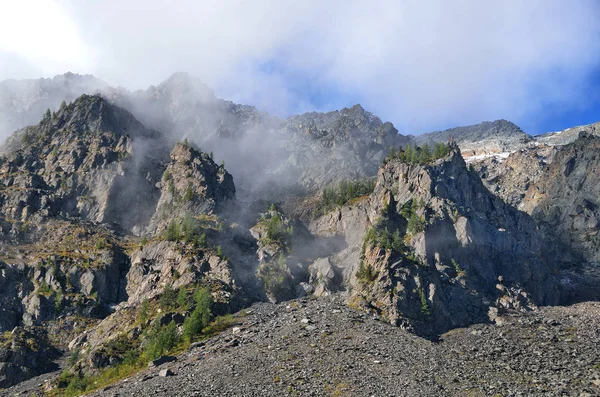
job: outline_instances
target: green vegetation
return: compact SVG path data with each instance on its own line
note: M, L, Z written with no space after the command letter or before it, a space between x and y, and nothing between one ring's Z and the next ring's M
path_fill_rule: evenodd
M107 246L106 240L102 238L101 238L96 242L95 247L96 250L101 250L106 248Z
M39 285L38 288L37 293L40 295L47 296L47 297L52 295L53 291L49 285L44 281L42 280Z
M280 213L276 210L271 210L269 213L270 217L265 216L263 215L259 223L265 226L265 236L263 239L266 244L275 243L281 245L286 252L289 248L290 240L294 233L294 227L285 222Z
M168 241L173 241L171 242L179 241L181 237L181 232L178 220L172 219L169 224L166 231L165 232L164 239Z
M364 260L361 259L359 266L359 268L356 274L357 279L362 282L365 283L370 283L374 282L378 275L378 271L374 271L370 265L364 263Z
M409 164L426 164L449 155L449 145L441 143L434 143L433 152L428 144L424 144L422 147L407 145L404 149L391 147L389 155L384 161L385 162L394 159L398 159Z
M206 233L202 232L202 229L198 220L188 214L186 214L182 219L172 219L169 224L163 236L165 240L174 242L182 240L187 243L193 243L196 248L208 248L208 242Z
M364 246L371 246L375 245L387 250L392 250L398 252L400 252L406 249L399 231L398 229L392 233L390 233L387 227L383 227L379 224L367 230L364 241Z
M323 189L323 192L318 202L317 202L314 215L319 216L327 213L337 207L345 204L354 199L371 194L374 190L376 181L373 177L368 179L352 181L343 181L334 187L327 187Z
M415 235L424 231L425 227L424 221L415 213L413 213L408 220L407 231L410 235Z
M140 309L137 316L138 321L143 324L147 322L149 318L150 312L150 306L148 300L144 300L141 305Z
M426 315L429 315L430 313L429 306L424 292L422 291L424 290L419 289L418 292L420 300L421 306L421 312Z
M188 185L184 194L184 198L183 196L184 201L192 201L194 197L194 195L191 184L188 184Z
M424 201L418 202L414 199L412 199L403 205L403 206L399 212L408 222L407 227L407 233L410 235L415 235L424 231L425 227L425 223L423 218L418 216L416 212L419 208L423 208L425 205Z
M177 326L172 320L169 324L161 326L157 321L148 334L146 340L146 345L143 356L146 361L150 361L158 358L172 351L181 341L177 331Z
M63 295L64 297L62 290L59 289L56 293L55 295L54 302L54 308L56 313L58 313L60 310L62 305Z
M456 261L455 261L453 257L451 260L451 264L452 264L456 272L457 276L459 276L460 277L465 275L465 272Z
M167 284L164 289L159 299L159 306L162 310L167 311L175 310L178 307L177 302L177 290L173 289L171 285Z
M276 263L264 263L260 265L258 276L262 283L266 293L276 297L284 297L288 295L290 286L290 276L287 270L287 265L285 255L281 253Z
M184 325L183 335L186 341L190 342L199 335L204 328L206 328L212 319L211 307L213 303L212 297L208 289L200 287L195 290L194 294L195 308L189 317L185 320Z
M185 320L183 333L180 335L174 322L164 325L156 321L142 333L143 340L132 340L125 334L110 341L101 349L103 354L109 357L117 357L119 363L106 368L96 375L86 375L79 371L74 372L66 371L58 378L58 388L54 395L63 396L77 396L110 385L147 367L148 362L167 354L175 354L184 350L195 340L207 338L230 327L239 321L236 317L229 315L219 316L213 320L211 311L212 297L208 289L198 286L194 292L195 307L191 315ZM138 313L138 319L143 319L141 328L146 328L145 323L149 319L150 303L146 300ZM70 364L75 365L79 358L79 352L74 352Z

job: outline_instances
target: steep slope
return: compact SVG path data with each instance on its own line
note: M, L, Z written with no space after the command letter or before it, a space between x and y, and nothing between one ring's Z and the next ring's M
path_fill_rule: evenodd
M580 130L578 139L568 144L560 146L542 145L518 151L512 154L504 161L486 160L472 163L478 169L483 181L490 190L497 194L510 204L530 214L549 229L555 230L557 234L565 243L581 253L586 260L596 263L600 261L600 247L597 240L598 217L597 204L600 197L598 182L600 165L598 160L599 138Z
M129 113L110 104L99 96L84 96L69 104L62 107L53 115L46 116L40 124L22 129L9 138L1 150L6 154L0 159L0 182L2 189L0 200L0 212L5 219L21 222L36 222L48 217L65 216L74 216L98 222L116 222L126 229L137 227L147 222L154 209L147 203L157 199L154 184L160 177L158 165L166 155L166 143L160 133L145 128Z
M347 248L328 258L343 275L350 292L350 304L372 310L393 323L412 328L421 333L434 334L475 322L487 321L503 308L522 309L541 304L556 304L560 300L558 270L577 260L550 235L540 232L534 220L505 203L486 189L476 174L468 170L458 148L453 146L448 156L431 164L417 165L390 159L379 171L375 192L367 199L341 208L315 221L310 227L315 233L325 236L340 234L345 236Z
M145 302L156 301L170 291L209 287L216 314L236 309L245 304L243 294L234 278L232 262L239 261L238 266L252 265L255 251L240 249L234 259L227 258L216 245L225 243L235 248L233 227L223 230L224 221L216 211L235 198L235 188L231 175L204 153L185 143L175 145L169 160L169 143L162 135L143 126L128 112L111 104L100 96L83 96L46 116L39 124L17 131L3 146L0 161L0 216L2 231L0 238L0 332L13 331L15 338L4 337L0 359L0 375L3 388L54 367L46 360L36 359L36 355L67 348L81 355L80 371L93 371L119 360L106 351L121 334L136 328L136 313ZM36 334L40 347L26 349L16 336ZM162 315L174 316L174 312L163 309ZM142 241L131 234L144 234Z
M600 186L597 182L600 178L600 138L582 133L576 141L559 149L554 156L552 163L548 165L536 183L528 187L522 206L523 210L531 214L534 218L550 225L567 244L577 250L582 252L589 261L600 263L600 237L598 230L600 223Z

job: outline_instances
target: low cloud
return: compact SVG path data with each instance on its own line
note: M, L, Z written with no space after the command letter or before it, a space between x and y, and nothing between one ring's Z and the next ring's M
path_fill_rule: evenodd
M38 1L14 11L12 19L18 19L7 39L0 40L0 59L11 61L0 63L0 78L45 76L67 71L93 74L111 83L131 88L142 88L162 81L174 71L185 71L197 76L216 89L218 95L282 114L352 105L357 100L384 119L392 121L402 133L421 132L491 119L540 120L547 109L586 107L586 88L598 66L600 50L600 6L594 1L505 1L496 3L475 1L411 1L381 0L376 2L340 0L322 1L225 1L214 2L145 0L88 2L66 1ZM39 46L27 38L24 47L16 46L20 34L39 37ZM34 18L30 16L45 10L52 13L48 18ZM314 98L319 86L327 87L327 91ZM9 2L1 2L2 11L9 6ZM57 31L56 19L63 25Z

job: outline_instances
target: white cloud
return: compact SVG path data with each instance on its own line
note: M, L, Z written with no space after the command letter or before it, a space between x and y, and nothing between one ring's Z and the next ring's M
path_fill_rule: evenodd
M45 17L35 17L35 8L16 5L10 30L16 39L0 39L0 59L9 51L16 51L44 74L58 72L55 68L92 73L113 83L139 88L159 82L176 70L187 71L199 77L230 98L281 111L312 108L309 100L289 87L289 76L303 76L307 82L318 82L343 88L384 119L392 120L405 133L499 118L513 119L538 118L546 106L580 106L585 99L581 94L591 72L598 66L600 50L599 6L593 1L507 1L497 2L463 1L333 0L325 2L313 0L295 1L172 1L144 0L87 2L72 0L53 4L40 1ZM273 71L265 71L258 66L273 61L278 67ZM15 2L1 2L1 16ZM5 68L0 65L0 78L9 77ZM332 98L331 103L342 104L344 99ZM25 18L23 8L30 9Z
M40 73L44 75L52 75L64 72L71 68L78 69L90 68L92 59L91 54L84 44L80 41L76 23L70 19L56 3L48 0L0 0L0 57L3 61L0 65L0 78L40 77Z

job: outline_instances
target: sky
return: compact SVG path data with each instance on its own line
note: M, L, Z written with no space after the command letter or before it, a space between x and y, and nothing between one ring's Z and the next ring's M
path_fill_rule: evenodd
M0 79L51 77L68 71L94 75L112 84L136 90L158 84L176 71L187 71L215 89L218 96L284 116L313 110L328 111L359 103L386 121L391 121L402 134L419 133L503 118L515 122L528 133L535 134L600 121L600 2L592 0L542 1L410 0L261 0L179 1L145 0L0 0Z

